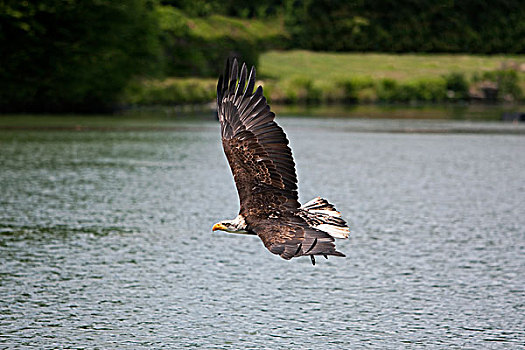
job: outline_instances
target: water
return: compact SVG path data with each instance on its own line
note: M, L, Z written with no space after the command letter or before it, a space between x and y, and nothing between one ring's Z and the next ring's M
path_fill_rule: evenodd
M336 245L348 258L319 259L313 267L307 257L285 261L267 251L257 237L211 232L212 223L236 216L238 205L234 185L219 143L218 125L213 120L143 119L112 118L68 119L49 117L37 122L53 126L42 130L23 127L10 120L17 127L0 129L0 348L99 348L103 349L200 348L274 348L335 349L428 347L443 348L522 348L525 344L525 180L525 141L523 125L442 121L288 118L278 119L288 134L298 168L300 198L303 202L321 194L337 205L351 225L351 238Z

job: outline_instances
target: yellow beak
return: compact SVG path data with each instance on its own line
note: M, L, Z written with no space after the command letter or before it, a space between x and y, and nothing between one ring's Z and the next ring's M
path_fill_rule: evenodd
M222 230L224 231L228 229L223 225L219 223L215 224L212 228L212 231Z

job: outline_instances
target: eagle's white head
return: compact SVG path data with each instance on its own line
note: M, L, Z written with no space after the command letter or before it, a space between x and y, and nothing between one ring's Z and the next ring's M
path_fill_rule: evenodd
M224 220L217 223L212 227L212 231L216 231L219 230L231 233L246 234L252 234L248 229L245 221L243 216L239 214L235 219L231 220Z

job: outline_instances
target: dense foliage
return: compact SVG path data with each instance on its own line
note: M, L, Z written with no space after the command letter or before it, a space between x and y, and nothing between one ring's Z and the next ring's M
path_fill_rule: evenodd
M260 54L267 49L284 47L286 39L282 25L276 20L261 21L255 20L246 20L218 15L212 15L204 18L198 17L191 17L179 9L169 6L158 6L157 11L161 29L161 41L164 52L165 73L169 76L200 76L217 77L220 72L227 57L235 56L240 57L249 65L256 65Z
M260 18L273 17L281 14L283 9L283 0L260 0L256 1L236 0L161 0L161 4L171 6L180 9L191 16L207 16L217 14L233 17L242 18Z
M355 0L287 0L285 13L287 29L291 35L294 47L326 51L421 52L505 53L525 53L525 2L521 0L508 0L492 1L486 0L444 1L422 0L373 0L369 1Z
M0 45L2 52L0 56L0 111L90 111L110 108L133 75L151 72L158 57L158 27L152 4L149 0L57 0L30 1L8 0L0 3Z
M157 81L143 77L217 77L227 56L238 56L249 64L257 64L260 55L266 50L297 48L322 51L525 53L525 1L505 0L493 2L486 0L445 1L417 0L261 0L254 2L239 0L44 0L36 1L2 0L0 6L0 111L36 111L43 112L95 111L112 109L123 95L135 90L133 101L169 101L171 92L181 102L199 101L209 96L203 91L208 85L174 79L163 85L147 84L138 89L140 82ZM267 88L274 91L275 100L296 101L327 101L335 90L346 101L379 100L442 100L452 90L455 100L467 97L466 87L477 79L467 82L460 76L439 77L431 81L421 80L400 84L390 81L349 81L322 85L302 73ZM515 99L522 95L519 88L522 77L512 73L493 73L493 76L479 76L479 84L486 80L494 81L505 90L505 96Z

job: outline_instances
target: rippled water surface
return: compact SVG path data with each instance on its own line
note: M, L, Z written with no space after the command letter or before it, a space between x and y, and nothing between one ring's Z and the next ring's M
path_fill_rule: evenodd
M0 348L98 348L138 349L191 347L196 348L296 348L313 349L402 348L417 345L444 348L521 348L525 343L525 138L522 126L495 123L297 118L278 118L290 138L298 169L300 198L303 202L321 194L337 205L351 225L351 239L336 243L347 258L318 259L316 267L306 258L285 261L267 251L257 237L210 232L214 222L237 215L238 202L232 178L221 148L217 122L210 120L164 120L151 127L124 120L94 119L90 128L68 122L66 127L33 128L17 127L0 129Z

